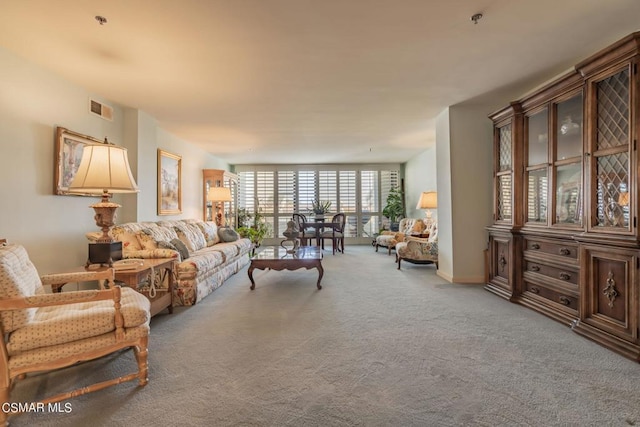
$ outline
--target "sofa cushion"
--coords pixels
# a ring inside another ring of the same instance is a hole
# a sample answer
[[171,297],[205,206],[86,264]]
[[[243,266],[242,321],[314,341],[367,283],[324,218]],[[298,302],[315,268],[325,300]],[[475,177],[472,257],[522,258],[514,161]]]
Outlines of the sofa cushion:
[[203,234],[199,227],[196,224],[183,222],[179,222],[175,224],[174,229],[177,234],[178,238],[186,245],[190,252],[194,252],[201,249],[206,247],[207,243]]
[[236,242],[221,242],[207,249],[219,252],[223,255],[225,261],[226,261],[238,255],[239,251],[239,248]]
[[137,232],[136,235],[143,249],[150,250],[158,248],[158,242],[162,241],[165,242],[169,242],[174,239],[179,238],[175,231],[171,228],[165,227],[153,227],[151,228],[147,228]]
[[202,232],[205,238],[207,246],[212,246],[220,242],[220,238],[218,234],[218,230],[217,226],[215,222],[209,221],[205,222],[203,221],[201,222],[197,222],[196,224]]
[[113,227],[110,233],[114,239],[123,243],[123,250],[126,254],[127,251],[139,250],[144,249],[136,235],[137,232],[148,228],[157,228],[156,224],[152,222],[141,222],[139,223],[126,223]]
[[[11,334],[7,348],[10,353],[75,341],[115,330],[114,303],[111,299],[103,301],[71,304],[46,307],[37,309],[33,320],[27,325],[17,330]],[[143,295],[130,288],[124,287],[121,290],[121,312],[123,316],[125,328],[130,328],[149,323],[149,300]]]

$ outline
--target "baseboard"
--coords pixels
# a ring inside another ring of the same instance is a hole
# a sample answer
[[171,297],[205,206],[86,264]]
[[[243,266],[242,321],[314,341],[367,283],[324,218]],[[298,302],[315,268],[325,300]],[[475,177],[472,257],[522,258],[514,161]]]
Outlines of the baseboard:
[[444,273],[438,270],[437,275],[451,283],[468,284],[472,284],[485,285],[484,276],[470,276],[466,277],[460,276],[452,276]]

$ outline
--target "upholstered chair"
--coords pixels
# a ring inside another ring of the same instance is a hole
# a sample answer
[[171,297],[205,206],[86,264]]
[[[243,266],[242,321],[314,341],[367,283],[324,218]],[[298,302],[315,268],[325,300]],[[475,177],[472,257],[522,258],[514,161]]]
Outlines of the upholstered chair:
[[403,242],[397,243],[395,247],[396,251],[396,255],[397,269],[400,269],[402,260],[415,264],[434,264],[438,269],[438,236],[437,223],[434,221],[429,231],[429,238],[420,238],[411,236],[407,236]]
[[[23,246],[2,244],[0,248],[0,322],[3,338],[0,353],[0,405],[10,401],[10,391],[15,382],[29,373],[56,370],[82,362],[98,358],[123,349],[133,349],[137,364],[137,372],[46,398],[41,402],[46,404],[60,401],[124,382],[137,379],[140,386],[147,385],[147,353],[150,313],[150,303],[146,297],[132,289],[115,286],[113,268],[98,272],[84,272],[48,275],[41,278]],[[93,280],[108,284],[108,289],[55,293],[46,293],[43,285],[71,282],[84,282]],[[6,422],[8,413],[0,410],[0,422]]]
[[376,253],[379,247],[386,247],[389,255],[391,255],[391,251],[396,248],[397,243],[404,241],[407,236],[416,235],[420,236],[425,234],[426,226],[422,219],[404,218],[400,220],[398,232],[390,231],[384,231],[376,237],[375,244]]

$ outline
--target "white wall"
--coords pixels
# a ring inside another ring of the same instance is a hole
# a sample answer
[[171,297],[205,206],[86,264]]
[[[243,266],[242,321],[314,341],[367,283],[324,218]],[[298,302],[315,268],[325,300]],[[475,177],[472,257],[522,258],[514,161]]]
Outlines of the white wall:
[[[119,106],[26,61],[0,47],[0,65],[2,72],[0,83],[0,237],[25,246],[40,273],[58,272],[85,264],[87,254],[87,242],[84,234],[88,231],[97,231],[93,210],[87,207],[97,199],[87,197],[54,195],[54,167],[55,127],[59,126],[100,139],[108,137],[109,141],[127,147],[133,172],[141,191],[138,195],[118,195],[113,199],[124,206],[119,209],[117,222],[158,219],[156,212],[156,183],[157,149],[162,148],[183,156],[183,214],[170,218],[189,217],[201,218],[202,167],[228,169],[227,164],[193,145],[175,137],[158,127],[154,119],[145,113]],[[107,121],[88,112],[88,101],[90,97],[114,106],[114,121]]]
[[487,117],[492,108],[485,105],[456,105],[449,108],[450,133],[451,189],[451,199],[452,235],[453,263],[452,280],[461,283],[483,283],[485,270],[484,251],[487,246],[487,236],[486,227],[492,223],[492,151],[492,123]]
[[[425,218],[425,210],[415,209],[422,191],[437,191],[437,176],[436,147],[434,145],[408,161],[405,165],[404,171],[405,185],[405,197],[407,212],[407,217],[414,218]],[[432,214],[433,218],[437,218],[437,209],[433,209]]]
[[437,174],[438,208],[438,245],[439,261],[438,274],[451,282],[453,279],[453,225],[451,197],[452,197],[450,140],[449,129],[450,124],[449,109],[446,109],[436,117],[436,152]]

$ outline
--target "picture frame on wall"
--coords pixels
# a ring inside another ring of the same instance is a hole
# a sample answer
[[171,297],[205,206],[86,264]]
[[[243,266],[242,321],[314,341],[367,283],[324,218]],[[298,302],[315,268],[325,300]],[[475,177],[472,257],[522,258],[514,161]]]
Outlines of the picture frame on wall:
[[158,215],[174,215],[182,213],[182,196],[181,167],[182,157],[158,148],[157,183],[157,211]]
[[56,127],[54,178],[54,194],[59,195],[89,196],[96,197],[96,194],[70,193],[69,187],[75,176],[78,170],[84,149],[88,144],[103,143],[98,139],[72,131],[63,127]]

